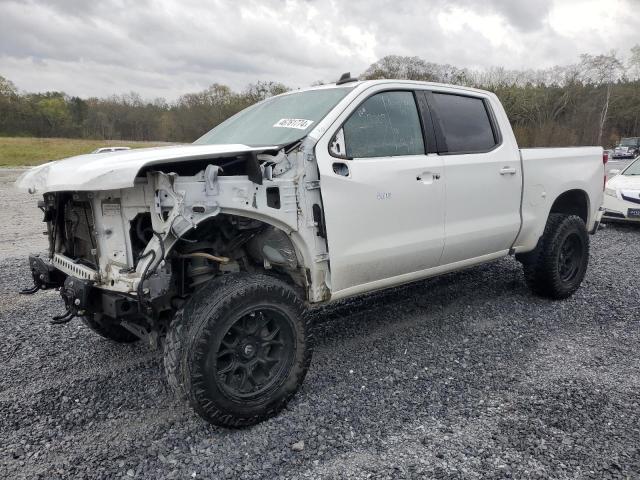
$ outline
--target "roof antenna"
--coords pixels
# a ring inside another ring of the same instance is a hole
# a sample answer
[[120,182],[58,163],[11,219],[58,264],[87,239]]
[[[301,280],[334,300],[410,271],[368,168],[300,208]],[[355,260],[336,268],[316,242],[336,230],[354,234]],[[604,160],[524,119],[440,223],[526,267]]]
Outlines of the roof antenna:
[[340,85],[352,82],[357,82],[359,78],[353,78],[351,77],[350,72],[347,72],[342,74],[340,78],[336,83],[336,85]]

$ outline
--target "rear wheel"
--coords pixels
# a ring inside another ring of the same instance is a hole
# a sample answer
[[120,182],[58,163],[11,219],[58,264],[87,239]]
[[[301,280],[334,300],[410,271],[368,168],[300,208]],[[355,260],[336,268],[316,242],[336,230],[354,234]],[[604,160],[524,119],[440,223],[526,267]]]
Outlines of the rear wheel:
[[100,314],[93,314],[91,315],[81,317],[82,322],[89,328],[101,336],[118,343],[133,343],[138,341],[141,339],[120,325],[115,320]]
[[520,257],[523,264],[526,282],[532,291],[537,294],[548,298],[559,299],[567,298],[577,290],[582,282],[586,273],[589,257],[589,242],[588,233],[583,220],[577,216],[560,214],[551,214],[547,222],[544,233],[535,250]]
[[311,360],[312,348],[311,328],[301,300],[289,285],[277,279],[262,275],[234,274],[216,278],[194,295],[176,316],[170,327],[165,345],[165,368],[169,383],[180,396],[186,397],[196,412],[210,423],[228,427],[240,427],[255,424],[278,413],[287,403],[301,385]]

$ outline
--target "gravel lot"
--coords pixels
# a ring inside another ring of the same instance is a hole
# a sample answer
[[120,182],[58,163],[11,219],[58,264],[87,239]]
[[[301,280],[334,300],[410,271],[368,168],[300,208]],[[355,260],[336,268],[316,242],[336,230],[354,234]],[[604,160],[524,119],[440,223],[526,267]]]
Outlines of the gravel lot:
[[18,288],[28,283],[24,252],[45,248],[34,200],[7,189],[16,172],[0,172],[1,231],[0,245],[0,478],[465,478],[638,478],[640,474],[640,277],[640,228],[609,226],[593,237],[591,265],[583,287],[568,301],[554,302],[533,297],[525,288],[519,264],[509,259],[343,304],[318,312],[318,339],[313,364],[301,392],[280,416],[250,429],[233,431],[210,427],[172,398],[163,385],[160,354],[141,345],[123,346],[103,340],[75,321],[65,326],[50,326],[47,318],[62,311],[56,292],[43,292],[29,298],[16,295]]

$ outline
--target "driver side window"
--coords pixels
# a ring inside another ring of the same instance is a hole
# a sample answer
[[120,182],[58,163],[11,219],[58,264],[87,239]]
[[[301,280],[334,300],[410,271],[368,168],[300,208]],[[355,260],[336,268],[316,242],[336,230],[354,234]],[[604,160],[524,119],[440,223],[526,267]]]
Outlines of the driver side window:
[[424,155],[425,151],[422,131],[413,92],[408,91],[391,91],[379,93],[369,98],[359,106],[343,126],[344,143],[347,157],[354,158],[364,158],[409,155]]

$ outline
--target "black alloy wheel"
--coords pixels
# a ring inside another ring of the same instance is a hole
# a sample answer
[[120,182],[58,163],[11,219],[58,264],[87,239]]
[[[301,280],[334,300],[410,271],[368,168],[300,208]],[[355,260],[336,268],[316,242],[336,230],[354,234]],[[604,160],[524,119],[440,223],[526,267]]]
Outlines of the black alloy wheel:
[[235,399],[245,399],[257,396],[271,388],[290,369],[294,358],[295,342],[293,327],[283,313],[274,308],[255,308],[243,313],[233,322],[220,342],[216,357],[216,373],[226,394]]
[[571,282],[580,271],[583,257],[583,246],[580,238],[577,233],[572,233],[566,237],[560,249],[558,260],[558,271],[560,278],[563,282]]

